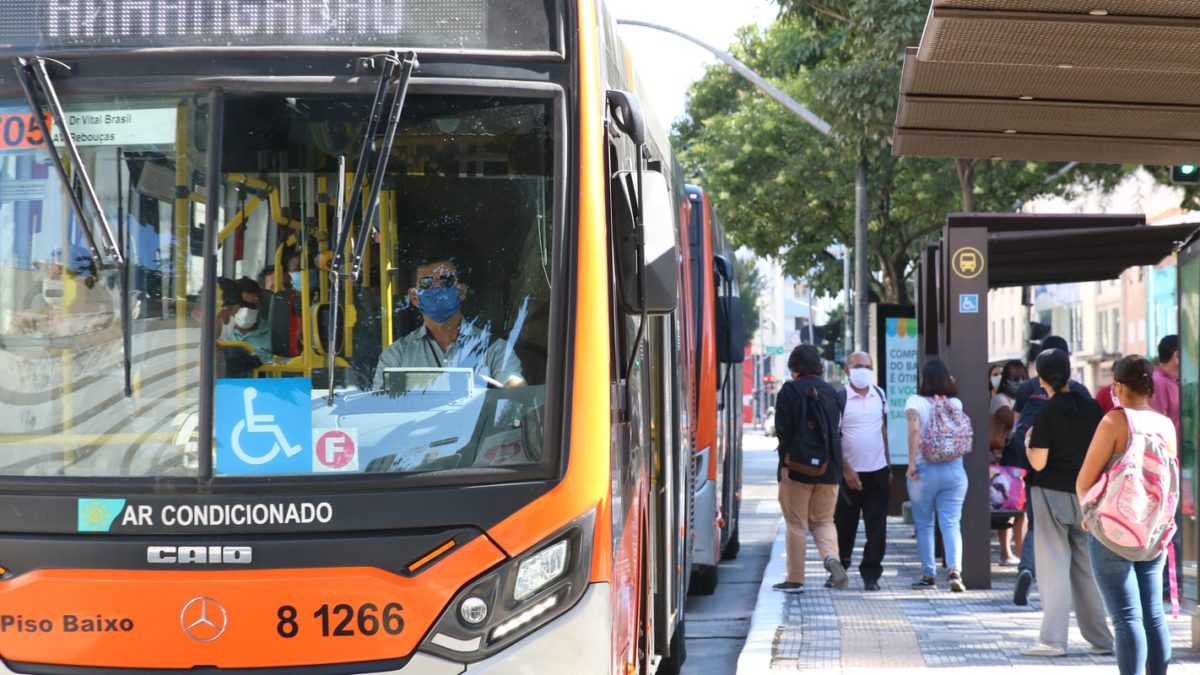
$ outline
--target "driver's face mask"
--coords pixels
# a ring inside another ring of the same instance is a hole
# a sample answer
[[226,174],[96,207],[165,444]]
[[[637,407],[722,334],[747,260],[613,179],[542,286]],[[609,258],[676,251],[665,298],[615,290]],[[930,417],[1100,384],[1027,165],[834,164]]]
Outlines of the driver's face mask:
[[42,296],[47,305],[57,308],[62,307],[64,299],[63,286],[63,281],[60,278],[56,279],[44,279],[42,283]]

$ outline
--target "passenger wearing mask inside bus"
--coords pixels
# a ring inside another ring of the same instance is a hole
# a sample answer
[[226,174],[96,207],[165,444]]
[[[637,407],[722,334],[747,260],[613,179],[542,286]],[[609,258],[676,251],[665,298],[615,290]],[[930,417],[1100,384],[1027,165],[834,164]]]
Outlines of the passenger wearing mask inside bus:
[[279,275],[280,285],[276,285],[275,264],[266,264],[260,273],[258,282],[262,288],[271,293],[277,293],[292,289],[291,278],[289,274]]
[[423,324],[382,351],[374,376],[373,389],[384,389],[384,372],[386,368],[404,367],[413,368],[472,368],[477,378],[477,383],[493,387],[518,387],[526,384],[518,358],[504,339],[492,339],[486,326],[481,328],[464,317],[460,308],[469,288],[461,279],[459,267],[449,255],[429,258],[416,268],[413,288],[409,288],[409,301],[423,316]]
[[236,282],[235,294],[227,294],[223,283],[223,305],[218,314],[218,323],[222,325],[219,340],[227,342],[240,342],[250,346],[254,353],[248,353],[242,347],[226,346],[226,374],[231,377],[245,377],[258,366],[272,361],[270,332],[269,327],[259,314],[258,302],[260,287],[253,279],[244,277]]

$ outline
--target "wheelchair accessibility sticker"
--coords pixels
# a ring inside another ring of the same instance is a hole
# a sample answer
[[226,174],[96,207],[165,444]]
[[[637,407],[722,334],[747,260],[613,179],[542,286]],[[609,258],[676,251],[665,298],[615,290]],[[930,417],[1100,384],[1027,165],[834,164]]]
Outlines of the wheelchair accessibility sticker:
[[223,475],[302,474],[312,473],[312,422],[311,381],[307,378],[280,378],[276,379],[241,379],[219,380],[216,385],[216,473]]

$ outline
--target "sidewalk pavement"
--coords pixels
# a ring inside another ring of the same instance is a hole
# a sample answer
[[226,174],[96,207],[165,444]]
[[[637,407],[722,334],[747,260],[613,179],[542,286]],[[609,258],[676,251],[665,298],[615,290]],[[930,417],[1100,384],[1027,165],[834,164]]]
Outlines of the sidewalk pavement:
[[[1022,656],[1019,649],[1036,641],[1042,617],[1036,582],[1027,607],[1018,607],[1011,603],[1017,568],[992,566],[993,589],[952,594],[947,587],[944,571],[940,571],[937,590],[913,590],[908,585],[920,574],[913,527],[889,517],[887,553],[881,591],[864,593],[857,571],[857,554],[851,569],[851,585],[845,590],[824,589],[826,574],[813,544],[809,545],[804,594],[787,594],[772,590],[771,585],[785,579],[785,544],[782,518],[761,585],[749,633],[738,662],[739,675],[801,671],[855,675],[897,675],[938,670],[948,673],[969,671],[974,675],[1052,672],[1117,673],[1114,656],[1091,656],[1072,619],[1068,656],[1056,658]],[[1200,674],[1200,653],[1190,649],[1190,617],[1183,611],[1178,619],[1168,617],[1174,650],[1170,674]],[[860,528],[856,553],[860,553],[864,534]]]

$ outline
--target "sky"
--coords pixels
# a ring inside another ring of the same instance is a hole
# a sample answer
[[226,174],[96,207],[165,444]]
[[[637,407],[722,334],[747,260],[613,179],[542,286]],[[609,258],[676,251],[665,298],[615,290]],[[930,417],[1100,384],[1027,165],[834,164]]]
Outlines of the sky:
[[[687,88],[702,75],[706,65],[719,62],[709,52],[679,37],[639,27],[623,26],[619,29],[633,55],[642,82],[652,98],[648,103],[656,110],[661,121],[668,125],[685,112]],[[610,10],[616,19],[636,19],[666,25],[691,35],[720,49],[727,49],[733,41],[737,29],[748,24],[769,25],[774,19],[779,8],[769,0],[607,0]]]

